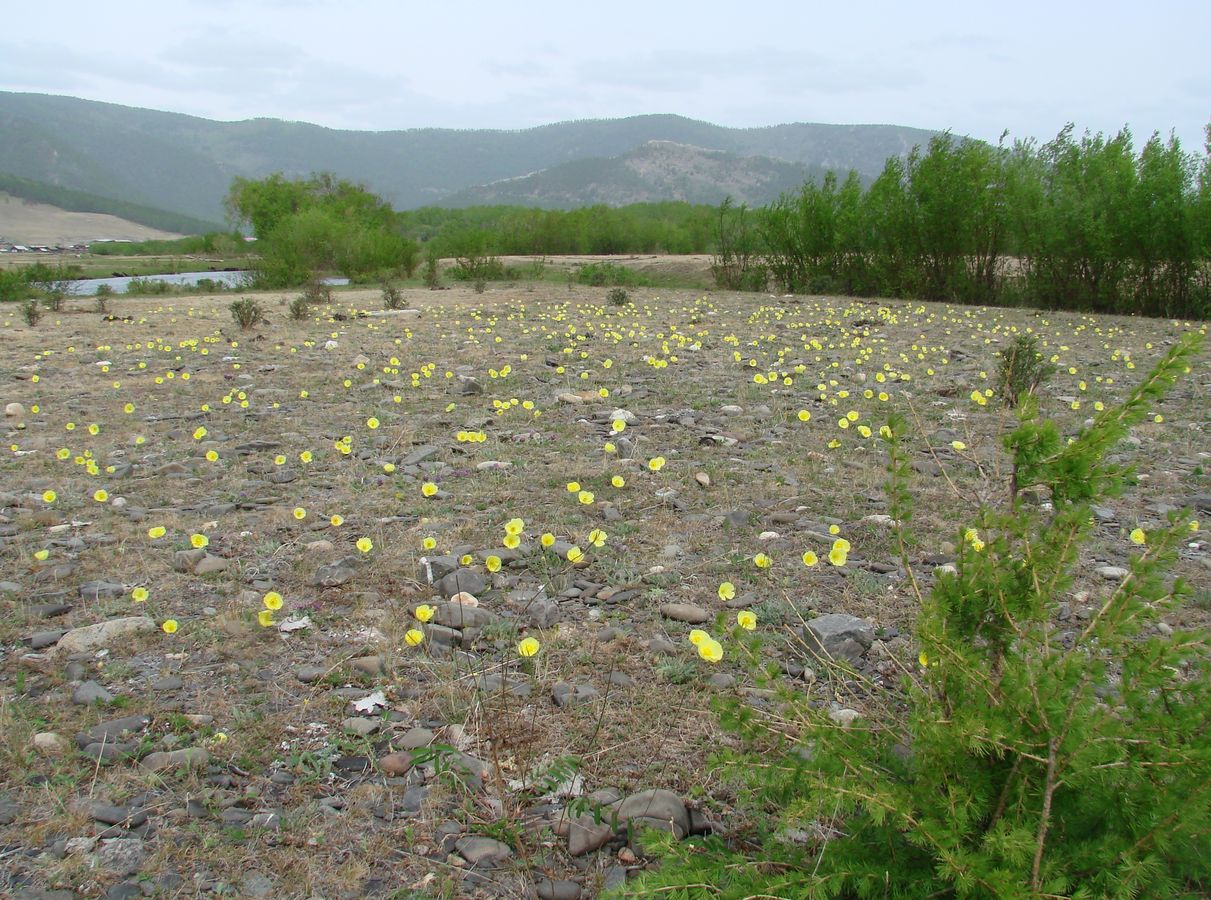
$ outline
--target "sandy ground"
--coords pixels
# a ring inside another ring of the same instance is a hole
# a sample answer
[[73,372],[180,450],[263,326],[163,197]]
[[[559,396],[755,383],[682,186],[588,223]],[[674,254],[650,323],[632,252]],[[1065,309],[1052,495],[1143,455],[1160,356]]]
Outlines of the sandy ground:
[[64,211],[55,207],[0,194],[0,241],[25,244],[44,245],[73,244],[103,238],[134,241],[177,238],[181,235],[140,225],[112,215]]

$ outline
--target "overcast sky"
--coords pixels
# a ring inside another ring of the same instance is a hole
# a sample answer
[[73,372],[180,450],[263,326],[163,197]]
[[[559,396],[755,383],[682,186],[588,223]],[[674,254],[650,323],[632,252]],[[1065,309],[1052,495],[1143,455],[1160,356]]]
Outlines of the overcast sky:
[[341,128],[523,127],[570,119],[670,112],[734,127],[790,122],[885,123],[943,129],[994,141],[1005,128],[1014,136],[1050,139],[1069,120],[1082,129],[1111,132],[1130,124],[1139,144],[1154,130],[1175,131],[1188,150],[1202,150],[1204,126],[1211,120],[1211,0],[1195,2],[1032,2],[905,2],[732,0],[726,3],[594,2],[485,2],[386,0],[220,0],[81,2],[5,2],[0,29],[0,89],[70,95],[229,120],[268,116]]

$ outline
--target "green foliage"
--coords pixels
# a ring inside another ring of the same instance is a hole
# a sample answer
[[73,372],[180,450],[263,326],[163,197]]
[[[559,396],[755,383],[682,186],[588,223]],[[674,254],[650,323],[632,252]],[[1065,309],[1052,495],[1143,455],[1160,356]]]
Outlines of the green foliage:
[[386,203],[362,187],[322,173],[303,180],[288,180],[279,173],[260,180],[235,178],[226,200],[229,215],[236,223],[250,226],[258,239],[259,262],[256,268],[256,281],[265,288],[301,284],[317,272],[338,271],[354,282],[377,281],[389,275],[411,276],[418,262],[418,247],[396,229],[395,215]]
[[393,310],[402,308],[404,305],[403,297],[397,286],[390,282],[384,282],[382,289],[382,301],[385,309]]
[[1202,318],[1211,313],[1211,280],[1206,263],[1211,254],[1210,152],[1202,161],[1184,152],[1175,137],[1165,142],[1155,134],[1136,155],[1129,130],[1108,139],[1099,134],[1075,140],[1070,125],[1042,148],[1028,142],[994,146],[945,134],[933,138],[924,152],[918,147],[905,159],[890,157],[879,177],[864,191],[854,172],[842,185],[832,174],[759,211],[760,255],[778,284],[790,291],[926,298],[967,303],[1028,303],[1047,307]]
[[[1211,851],[1210,637],[1200,630],[1159,634],[1154,625],[1183,605],[1187,586],[1167,574],[1188,532],[1189,516],[1177,513],[1146,537],[1123,580],[1097,596],[1091,617],[1069,625],[1056,623],[1056,606],[1069,588],[1090,528],[1090,503],[1122,490],[1126,472],[1106,459],[1106,453],[1188,367],[1201,339],[1192,333],[1181,340],[1119,407],[1102,412],[1069,442],[1027,402],[1005,444],[1014,455],[1016,487],[1050,492],[1052,509],[1029,506],[1014,493],[1004,507],[981,507],[957,533],[956,573],[938,575],[921,605],[915,630],[921,666],[905,676],[903,698],[888,698],[847,728],[838,726],[825,706],[785,690],[778,713],[766,715],[735,700],[727,708],[724,725],[745,739],[747,751],[730,759],[731,771],[746,782],[754,820],[763,827],[750,860],[720,839],[659,844],[666,863],[637,888],[667,896],[709,883],[713,896],[928,897],[1206,896],[1211,886],[1205,861]],[[903,564],[910,571],[907,425],[897,417],[888,426],[889,492]]]
[[436,290],[441,288],[441,283],[439,267],[439,256],[436,245],[430,244],[426,251],[425,265],[423,275],[423,279],[425,286],[431,290]]
[[1016,409],[1023,395],[1032,395],[1055,371],[1055,366],[1046,360],[1038,347],[1038,339],[1036,335],[1020,334],[1006,350],[1000,352],[997,376],[997,392],[1005,406]]
[[576,271],[576,281],[581,284],[593,286],[652,286],[651,280],[633,269],[612,262],[588,263]]
[[296,321],[302,321],[311,317],[312,313],[312,305],[308,300],[306,295],[300,295],[293,298],[288,305],[288,315],[291,320]]
[[23,320],[31,327],[36,326],[43,314],[43,309],[36,299],[28,298],[22,301],[20,307]]
[[267,321],[262,307],[255,299],[246,297],[234,301],[228,306],[233,319],[242,330],[247,330]]
[[715,254],[712,259],[711,270],[716,286],[724,290],[760,291],[765,289],[768,281],[768,270],[759,253],[760,239],[746,205],[735,206],[729,196],[719,207],[715,243]]
[[625,288],[617,287],[611,289],[607,294],[607,301],[614,306],[625,306],[629,301],[629,295]]
[[98,242],[89,245],[89,254],[101,256],[149,256],[204,255],[226,257],[249,255],[255,252],[255,242],[246,242],[240,234],[214,231],[210,231],[204,234],[192,235],[177,239],[163,240],[151,240],[135,242],[115,241]]
[[13,268],[0,269],[0,302],[13,302],[21,300],[28,295],[29,285],[21,270]]
[[171,282],[153,278],[132,278],[127,283],[125,293],[134,296],[159,296],[173,293],[175,287]]

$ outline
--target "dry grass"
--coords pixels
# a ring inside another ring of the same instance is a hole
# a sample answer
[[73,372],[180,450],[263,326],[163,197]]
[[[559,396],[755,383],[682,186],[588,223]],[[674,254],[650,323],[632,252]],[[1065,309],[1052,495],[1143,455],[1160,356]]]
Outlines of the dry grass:
[[[261,296],[272,321],[247,334],[234,329],[223,297],[112,301],[116,322],[71,309],[27,329],[12,306],[0,309],[0,403],[22,402],[27,414],[5,419],[0,578],[21,585],[16,595],[0,595],[0,788],[21,812],[2,832],[8,879],[98,894],[117,879],[76,856],[47,853],[56,840],[95,834],[88,800],[144,801],[155,828],[143,874],[165,896],[187,896],[221,883],[237,893],[250,871],[271,876],[274,896],[520,896],[531,870],[582,878],[591,894],[610,855],[577,866],[549,829],[529,825],[536,795],[513,787],[562,757],[577,757],[588,790],[669,788],[731,826],[740,820],[734,788],[710,758],[727,741],[711,712],[707,677],[727,670],[749,691],[756,683],[731,657],[715,668],[695,657],[686,625],[660,618],[660,602],[692,602],[732,621],[715,591],[727,579],[757,605],[770,661],[795,661],[794,627],[820,612],[849,612],[901,632],[866,672],[884,690],[896,689],[898,665],[915,658],[912,605],[887,528],[864,518],[884,512],[882,452],[857,426],[879,427],[893,408],[917,423],[913,565],[947,555],[974,503],[1003,501],[1007,468],[999,442],[1010,414],[970,401],[1016,329],[1035,328],[1062,368],[1043,393],[1046,412],[1075,430],[1095,403],[1118,399],[1188,324],[920,304],[631,289],[632,307],[610,307],[603,289],[544,285],[404,293],[421,318],[376,317],[379,291],[342,292],[311,321],[290,322],[280,295]],[[522,516],[531,548],[545,531],[584,547],[593,527],[610,534],[582,569],[537,551],[502,569],[481,604],[507,618],[481,634],[471,655],[437,659],[404,643],[415,605],[432,598],[417,569],[428,536],[440,552],[499,553],[505,520]],[[1115,522],[1100,526],[1085,569],[1127,558],[1126,532],[1207,489],[1207,372],[1200,365],[1124,448],[1148,479],[1114,505]],[[148,775],[130,763],[99,766],[80,755],[42,755],[29,746],[36,731],[73,736],[104,719],[139,712],[152,716],[143,749],[202,746],[211,754],[207,773]],[[491,764],[482,793],[433,776],[420,813],[403,812],[404,784],[335,765],[342,756],[376,760],[417,724]],[[145,636],[69,671],[53,651],[33,652],[21,642],[37,630],[77,626],[139,611],[181,623],[177,634]],[[516,863],[473,884],[442,848],[438,826],[448,822],[511,842]],[[632,593],[619,604],[565,600],[559,625],[532,629],[511,591],[561,593],[581,580]],[[343,731],[349,700],[384,690],[390,712],[369,738]],[[200,532],[229,569],[203,577],[174,571],[172,556]],[[271,588],[285,597],[284,617],[308,615],[312,626],[288,635],[256,624],[263,594]],[[150,599],[79,600],[78,584],[101,577],[149,589]],[[70,674],[98,680],[119,698],[110,710],[72,705]],[[556,681],[595,686],[599,700],[565,710],[550,703]],[[215,817],[227,808],[279,812],[280,828],[225,825]],[[317,565],[356,556],[351,581],[331,589],[311,584]],[[478,689],[481,677],[503,673],[532,685],[528,698]],[[1197,536],[1178,570],[1205,585],[1208,555]],[[844,571],[825,563],[832,524],[854,545]],[[523,666],[514,643],[527,633],[542,640],[542,652]],[[607,413],[622,406],[638,420],[612,437]],[[63,618],[41,619],[34,607],[64,600],[74,607]],[[464,395],[448,372],[476,376],[484,393]],[[380,655],[381,673],[355,671],[351,659]],[[438,451],[415,467],[402,460],[424,444]],[[596,497],[588,506],[564,488],[573,479]],[[610,391],[572,406],[560,393]],[[295,671],[318,665],[324,676],[302,684]],[[457,442],[458,431],[484,431],[485,443]],[[152,687],[166,675],[182,679],[176,691]],[[763,572],[750,561],[761,550],[775,559]],[[257,439],[275,446],[244,453],[236,447]],[[432,479],[443,493],[426,500],[420,485]],[[822,558],[812,570],[799,561],[807,548]],[[189,800],[207,807],[210,818],[186,812]],[[369,555],[354,549],[362,535],[374,541]],[[852,409],[858,420],[843,431],[837,421]],[[75,463],[87,450],[99,473]],[[348,434],[348,456],[333,446]]]

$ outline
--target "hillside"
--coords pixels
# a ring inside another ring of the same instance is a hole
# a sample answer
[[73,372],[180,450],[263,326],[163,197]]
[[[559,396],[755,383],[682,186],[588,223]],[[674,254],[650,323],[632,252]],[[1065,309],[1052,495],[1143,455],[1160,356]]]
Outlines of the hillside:
[[175,238],[178,234],[156,229],[108,214],[70,211],[56,207],[0,193],[0,242],[33,245],[49,245],[85,243],[97,239],[126,240],[134,241]]
[[807,179],[821,177],[826,169],[758,156],[747,156],[664,141],[650,141],[631,151],[611,158],[590,158],[564,163],[526,176],[506,179],[459,192],[444,200],[446,206],[486,205],[495,204],[567,209],[596,204],[619,206],[632,203],[677,200],[692,203],[718,204],[729,195],[739,203],[762,205],[801,185]]
[[261,177],[277,170],[294,177],[325,169],[363,183],[401,209],[442,203],[460,191],[582,160],[617,157],[652,141],[666,141],[745,156],[762,156],[786,162],[876,174],[888,156],[904,154],[914,145],[926,143],[933,132],[888,125],[786,124],[763,128],[733,129],[671,115],[648,115],[615,120],[581,120],[521,130],[420,129],[378,132],[341,131],[308,124],[265,119],[229,123],[61,96],[0,92],[0,167],[12,175],[215,221],[223,220],[222,200],[234,176]]

